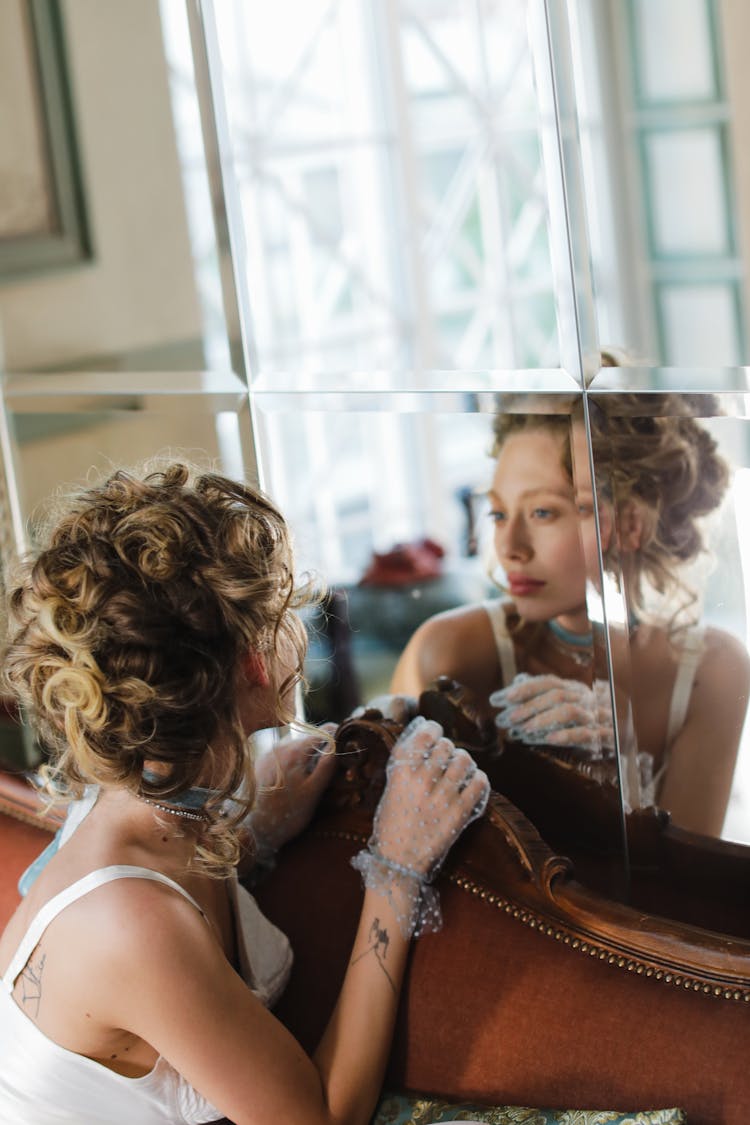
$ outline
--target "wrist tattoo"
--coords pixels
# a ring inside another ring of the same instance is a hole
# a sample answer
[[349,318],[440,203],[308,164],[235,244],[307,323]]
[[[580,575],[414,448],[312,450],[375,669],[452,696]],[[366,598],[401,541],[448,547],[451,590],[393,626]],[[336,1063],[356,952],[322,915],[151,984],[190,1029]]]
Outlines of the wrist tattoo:
[[32,1019],[37,1019],[42,996],[42,976],[46,960],[46,954],[41,954],[36,963],[29,961],[23,970],[20,977],[21,985],[21,1003]]
[[397,989],[385,964],[390,940],[387,928],[381,928],[379,918],[375,917],[368,933],[367,940],[367,948],[357,956],[352,959],[351,964],[352,966],[367,956],[373,954],[396,996]]

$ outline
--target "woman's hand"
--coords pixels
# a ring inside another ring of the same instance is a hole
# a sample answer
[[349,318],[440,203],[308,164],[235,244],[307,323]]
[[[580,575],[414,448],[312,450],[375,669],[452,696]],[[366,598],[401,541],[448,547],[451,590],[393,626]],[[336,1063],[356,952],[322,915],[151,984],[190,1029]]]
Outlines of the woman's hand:
[[418,701],[415,696],[400,694],[384,694],[373,698],[365,704],[356,708],[349,718],[359,718],[368,710],[376,709],[380,711],[384,718],[391,719],[405,726],[417,714]]
[[387,768],[387,784],[375,815],[374,832],[381,855],[394,863],[410,868],[424,877],[431,878],[440,866],[451,846],[467,825],[485,810],[489,794],[489,781],[469,753],[444,736],[440,724],[419,717],[405,730],[393,749]]
[[592,688],[585,684],[551,675],[531,676],[521,674],[507,687],[489,696],[489,705],[500,710],[494,722],[509,738],[530,744],[577,748],[594,757],[604,756],[614,750],[614,729],[608,681],[596,680]]
[[354,857],[353,865],[362,872],[366,887],[384,894],[395,911],[404,936],[439,929],[441,922],[437,893],[429,886],[453,843],[469,823],[483,813],[489,797],[489,781],[468,753],[444,736],[439,723],[419,717],[408,726],[394,747],[387,768],[387,783],[376,812],[368,848]]
[[[304,736],[290,736],[280,741],[273,749],[259,758],[255,768],[257,790],[256,803],[246,823],[254,839],[254,852],[256,859],[267,860],[289,840],[303,831],[310,821],[323,793],[331,781],[335,768],[336,758],[331,740],[313,734]],[[332,736],[336,729],[336,724],[326,724],[319,729]]]

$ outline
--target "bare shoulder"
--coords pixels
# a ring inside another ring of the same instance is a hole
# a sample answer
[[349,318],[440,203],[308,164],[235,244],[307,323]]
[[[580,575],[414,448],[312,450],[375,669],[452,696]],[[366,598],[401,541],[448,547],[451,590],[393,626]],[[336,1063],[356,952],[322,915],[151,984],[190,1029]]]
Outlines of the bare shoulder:
[[708,835],[720,836],[730,794],[739,744],[746,714],[750,681],[750,659],[744,645],[731,633],[709,626],[703,636],[703,648],[693,684],[688,712],[684,725],[671,747],[669,765],[658,802],[671,812],[674,822],[682,827]]
[[[198,909],[177,892],[162,884],[129,878],[97,889],[86,901],[81,899],[77,934],[96,924],[98,932],[89,934],[75,959],[77,978],[67,983],[69,1007],[83,1012],[108,1034],[115,1030],[132,1036],[155,1055],[168,1059],[175,1070],[221,1112],[237,1123],[264,1120],[322,1120],[321,1114],[294,1115],[310,1099],[312,1065],[289,1034],[246,985],[223,954],[218,937]],[[257,1102],[282,1103],[283,1111],[256,1114]],[[300,1069],[305,1073],[306,1099],[298,1097]]]
[[[750,657],[744,644],[734,635],[724,630],[714,627],[709,627],[705,630],[703,654],[698,667],[696,679],[696,691],[705,692],[710,690],[714,698],[718,692],[720,697],[736,697],[740,691],[745,696],[750,685]],[[743,705],[748,701],[743,698]]]
[[[121,982],[130,981],[128,988],[135,993],[152,985],[155,978],[162,980],[175,968],[183,972],[187,962],[197,966],[207,956],[211,962],[223,956],[220,945],[206,919],[196,906],[173,888],[150,879],[129,877],[117,879],[96,888],[72,904],[57,917],[51,938],[57,947],[66,950],[66,973],[70,988],[84,994],[92,993],[91,1004],[117,1007]],[[117,1012],[99,1011],[100,1018],[115,1017]]]
[[392,690],[416,694],[441,675],[450,676],[471,689],[489,691],[497,685],[498,669],[497,653],[489,617],[482,604],[460,607],[442,612],[424,621],[411,637],[398,663],[392,683]]
[[487,611],[483,604],[461,606],[441,612],[428,619],[420,626],[415,634],[433,642],[437,640],[444,644],[452,641],[461,644],[470,639],[475,639],[491,629]]

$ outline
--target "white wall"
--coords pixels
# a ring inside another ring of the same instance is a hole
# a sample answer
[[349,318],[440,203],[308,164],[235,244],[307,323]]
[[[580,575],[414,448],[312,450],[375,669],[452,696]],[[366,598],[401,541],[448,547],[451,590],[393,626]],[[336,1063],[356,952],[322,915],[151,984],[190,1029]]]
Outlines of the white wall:
[[157,0],[62,0],[67,49],[94,253],[92,262],[12,284],[0,284],[0,324],[7,370],[28,370],[72,363],[83,357],[153,347],[200,336],[200,320],[171,115]]

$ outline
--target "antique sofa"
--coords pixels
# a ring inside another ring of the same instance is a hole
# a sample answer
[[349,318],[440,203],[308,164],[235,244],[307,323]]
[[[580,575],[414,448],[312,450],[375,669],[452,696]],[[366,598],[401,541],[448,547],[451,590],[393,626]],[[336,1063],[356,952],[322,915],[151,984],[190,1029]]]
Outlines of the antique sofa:
[[[690,1125],[741,1125],[750,1109],[750,940],[642,911],[578,883],[573,863],[551,849],[527,817],[501,793],[493,793],[487,814],[464,834],[439,879],[445,927],[413,945],[386,1081],[390,1090],[424,1092],[449,1100],[484,1104],[630,1111],[681,1106]],[[339,773],[313,825],[279,855],[275,870],[253,889],[267,914],[289,934],[296,954],[293,975],[276,1012],[308,1049],[314,1047],[334,1002],[354,934],[361,892],[350,858],[366,840],[388,752],[400,728],[374,712],[343,724],[338,730]],[[40,817],[37,798],[21,775],[0,774],[0,833],[4,860],[0,891],[2,922],[14,907],[18,873],[47,842],[53,823]]]

